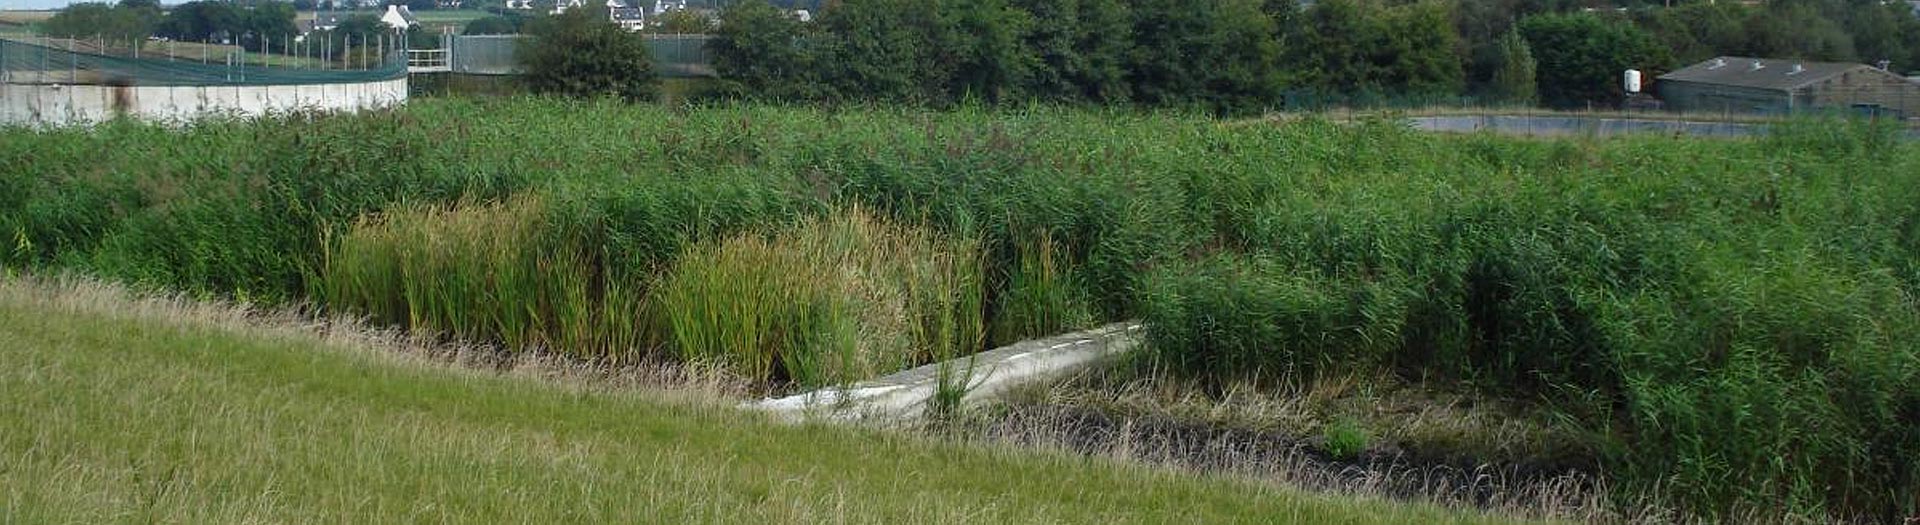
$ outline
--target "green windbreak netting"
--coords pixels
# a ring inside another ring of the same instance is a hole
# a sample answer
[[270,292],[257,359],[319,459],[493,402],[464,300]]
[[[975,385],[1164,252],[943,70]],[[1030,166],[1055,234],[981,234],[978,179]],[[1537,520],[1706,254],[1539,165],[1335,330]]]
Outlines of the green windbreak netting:
[[[520,69],[515,57],[515,45],[531,38],[515,35],[486,35],[482,36],[456,36],[451,38],[450,70],[455,73],[482,75],[502,75],[517,74]],[[711,37],[706,35],[642,35],[646,40],[656,73],[666,77],[705,77],[714,75],[707,44]]]
[[236,47],[192,43],[142,42],[114,46],[75,40],[53,39],[30,41],[0,39],[0,82],[16,84],[63,84],[161,86],[268,85],[357,83],[403,78],[407,73],[403,53],[385,48],[383,41],[357,48],[340,56],[320,58],[281,54],[248,52]]
[[711,37],[704,35],[651,35],[648,41],[649,50],[657,73],[666,77],[699,77],[716,75],[711,65],[712,57],[707,45]]

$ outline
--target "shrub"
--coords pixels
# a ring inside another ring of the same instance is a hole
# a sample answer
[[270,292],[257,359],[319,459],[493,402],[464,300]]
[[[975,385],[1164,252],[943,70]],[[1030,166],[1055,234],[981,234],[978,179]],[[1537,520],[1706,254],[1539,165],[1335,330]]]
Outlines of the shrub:
[[1349,419],[1339,419],[1325,426],[1323,430],[1323,436],[1324,448],[1329,455],[1341,459],[1350,459],[1356,457],[1367,449],[1371,436],[1364,427]]
[[515,56],[525,70],[523,81],[536,92],[582,97],[610,96],[628,100],[644,100],[653,98],[657,91],[657,79],[652,67],[649,51],[642,36],[625,31],[607,19],[604,5],[572,9],[559,15],[537,19],[527,25],[527,33],[534,38],[520,40]]

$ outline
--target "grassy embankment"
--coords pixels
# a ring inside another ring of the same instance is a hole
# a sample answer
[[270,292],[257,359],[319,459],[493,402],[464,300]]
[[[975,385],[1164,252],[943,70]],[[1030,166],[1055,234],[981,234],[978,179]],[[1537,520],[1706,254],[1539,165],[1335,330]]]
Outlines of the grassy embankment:
[[242,310],[188,302],[138,299],[106,285],[6,279],[0,287],[0,464],[0,522],[510,522],[764,522],[1113,523],[1117,522],[1480,523],[1494,520],[1421,506],[1309,495],[1216,477],[1192,477],[1098,460],[926,441],[894,434],[816,426],[782,426],[695,396],[620,390],[440,366],[342,326],[322,336],[294,321],[267,322]]
[[[396,324],[547,346],[597,360],[700,356],[693,334],[760,334],[723,315],[678,324],[661,313],[663,276],[690,275],[687,261],[809,260],[795,225],[843,216],[856,205],[912,238],[980,247],[979,348],[1084,322],[1143,318],[1151,340],[1136,373],[1207,384],[1292,382],[1326,374],[1387,374],[1532,405],[1592,438],[1615,488],[1656,493],[1701,516],[1760,506],[1805,515],[1855,514],[1886,519],[1920,513],[1920,393],[1920,305],[1920,150],[1881,126],[1841,122],[1788,123],[1775,136],[1744,140],[1594,139],[1518,140],[1482,135],[1422,135],[1381,120],[1342,124],[1315,119],[1246,126],[1181,116],[1041,109],[1026,111],[815,110],[746,106],[694,109],[534,100],[436,100],[368,116],[205,124],[185,131],[117,123],[89,132],[0,132],[0,197],[0,232],[11,236],[10,265],[69,268],[173,289],[274,301],[308,299]],[[474,227],[502,234],[512,246],[456,262],[383,255],[367,265],[336,265],[330,255],[376,251],[388,230],[446,239]],[[806,339],[736,363],[784,363],[783,355],[826,348]],[[835,316],[789,315],[773,329],[810,333]],[[805,375],[776,364],[741,373],[774,380]],[[902,252],[908,266],[937,263],[951,251]],[[840,286],[859,305],[908,305],[911,301],[865,301],[857,293],[898,291]],[[861,326],[921,327],[884,314]],[[935,355],[924,346],[901,348],[903,362]],[[504,298],[542,298],[512,309],[488,310]],[[479,277],[520,275],[532,268],[559,280]],[[771,311],[768,303],[741,303],[738,311]],[[383,271],[428,281],[372,279]]]

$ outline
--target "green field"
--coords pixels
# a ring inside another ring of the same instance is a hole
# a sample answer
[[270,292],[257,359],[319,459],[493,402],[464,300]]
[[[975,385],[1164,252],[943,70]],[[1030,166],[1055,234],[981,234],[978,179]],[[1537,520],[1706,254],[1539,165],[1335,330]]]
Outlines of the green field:
[[489,16],[487,12],[475,9],[455,9],[451,10],[434,9],[414,12],[416,16],[423,24],[434,23],[464,23],[472,20]]
[[23,25],[43,21],[54,16],[59,11],[51,10],[0,10],[0,24]]
[[599,388],[439,366],[353,334],[315,335],[297,324],[248,321],[240,309],[134,298],[109,286],[7,279],[0,286],[0,393],[0,523],[87,522],[560,522],[1163,523],[1171,521],[1286,523],[1481,523],[1493,520],[1417,506],[1308,495],[1229,479],[1187,476],[1096,460],[931,441],[891,434],[815,426],[785,427],[697,396]]
[[483,10],[468,9],[448,10],[433,9],[414,12],[424,30],[437,34],[440,33],[442,28],[450,28],[456,34],[461,32],[469,22],[491,15]]
[[1766,138],[1682,141],[1668,136],[1544,139],[1418,133],[1391,119],[1295,117],[1232,123],[1186,114],[1046,108],[1007,109],[799,108],[747,104],[695,107],[505,98],[418,100],[404,110],[349,116],[204,123],[184,130],[120,122],[80,131],[0,130],[0,188],[0,228],[8,267],[70,270],[199,296],[313,305],[391,326],[561,353],[591,364],[649,361],[718,363],[761,392],[834,382],[1100,322],[1142,319],[1149,342],[1124,371],[1197,383],[1204,396],[1238,383],[1299,383],[1322,375],[1386,374],[1525,406],[1587,442],[1615,492],[1708,518],[1762,511],[1773,516],[1891,520],[1920,512],[1920,303],[1920,150],[1884,121],[1787,121]]
[[0,37],[27,37],[37,34],[33,27],[34,24],[51,17],[56,11],[12,11],[0,10]]

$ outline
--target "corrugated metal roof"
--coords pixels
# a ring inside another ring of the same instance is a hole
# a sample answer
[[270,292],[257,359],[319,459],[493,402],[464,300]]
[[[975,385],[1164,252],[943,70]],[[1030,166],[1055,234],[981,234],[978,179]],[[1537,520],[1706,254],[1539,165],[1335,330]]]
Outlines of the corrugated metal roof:
[[1869,67],[1862,64],[1800,61],[1726,56],[1708,60],[1658,77],[1662,81],[1681,81],[1786,91],[1832,77],[1856,68]]

